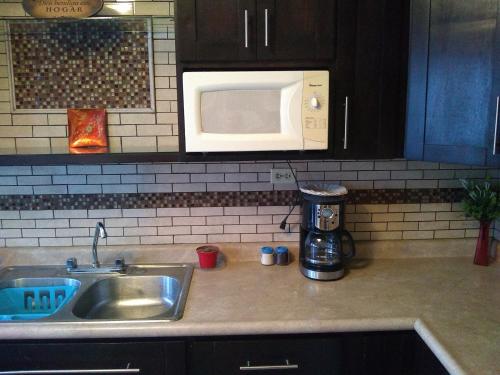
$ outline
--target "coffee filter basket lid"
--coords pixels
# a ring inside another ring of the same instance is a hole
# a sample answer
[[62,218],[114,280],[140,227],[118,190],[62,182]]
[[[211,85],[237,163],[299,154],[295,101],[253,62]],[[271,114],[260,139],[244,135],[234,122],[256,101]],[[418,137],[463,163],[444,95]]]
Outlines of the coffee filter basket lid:
[[346,195],[348,192],[347,188],[341,185],[335,184],[308,184],[300,187],[301,192],[307,194],[317,196],[339,196]]

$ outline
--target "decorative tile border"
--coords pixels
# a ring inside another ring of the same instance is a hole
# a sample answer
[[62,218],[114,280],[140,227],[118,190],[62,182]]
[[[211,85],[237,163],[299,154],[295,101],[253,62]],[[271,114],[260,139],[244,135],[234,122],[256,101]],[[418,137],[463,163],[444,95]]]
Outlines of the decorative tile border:
[[[217,207],[238,206],[245,207],[291,205],[296,199],[297,195],[296,191],[268,191],[250,192],[235,191],[231,192],[179,192],[175,193],[111,194],[27,195],[6,195],[0,196],[0,210],[45,210],[78,209],[108,209],[119,208],[123,209],[142,208],[203,207]],[[347,197],[347,204],[400,204],[423,203],[439,203],[458,202],[462,197],[462,191],[458,189],[382,189],[380,190],[352,190]]]

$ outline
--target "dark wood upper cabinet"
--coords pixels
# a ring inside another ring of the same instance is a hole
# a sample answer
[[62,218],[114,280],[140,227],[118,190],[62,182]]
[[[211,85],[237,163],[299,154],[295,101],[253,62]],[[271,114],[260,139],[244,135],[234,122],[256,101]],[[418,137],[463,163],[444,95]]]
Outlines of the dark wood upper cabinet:
[[255,59],[256,47],[256,38],[255,33],[256,23],[255,0],[183,0],[177,2],[177,32],[176,37],[178,53],[183,61],[243,61]]
[[266,60],[295,60],[332,59],[334,55],[335,17],[335,1],[309,0],[177,0],[177,45],[181,62],[247,61]]
[[[330,93],[329,150],[320,153],[322,158],[353,159],[394,158],[403,156],[404,134],[406,115],[406,88],[408,65],[408,41],[410,0],[401,1],[387,0],[270,0],[183,0],[177,2],[177,21],[176,26],[179,99],[182,100],[182,73],[189,70],[218,69],[230,70],[277,69],[330,69]],[[183,111],[180,107],[180,134],[183,135]],[[279,158],[293,158],[292,152],[276,156]],[[302,158],[308,158],[307,154],[295,152]]]
[[334,58],[335,34],[335,1],[313,0],[257,0],[257,60],[330,60]]
[[489,133],[488,134],[488,139],[491,140],[490,147],[487,154],[487,165],[496,167],[500,166],[500,2],[499,0],[496,25],[495,46],[493,58],[493,69],[492,92],[489,106],[490,112],[489,124],[491,124]]
[[403,153],[406,93],[408,42],[409,1],[338,0],[338,39],[335,74],[333,83],[335,91],[334,153],[336,158],[388,158],[401,157]]
[[498,80],[500,66],[499,51],[499,0],[413,0],[412,5],[411,36],[409,74],[408,109],[405,154],[410,159],[480,165],[500,166],[500,156],[494,155],[495,125],[497,121],[497,98],[500,94]]

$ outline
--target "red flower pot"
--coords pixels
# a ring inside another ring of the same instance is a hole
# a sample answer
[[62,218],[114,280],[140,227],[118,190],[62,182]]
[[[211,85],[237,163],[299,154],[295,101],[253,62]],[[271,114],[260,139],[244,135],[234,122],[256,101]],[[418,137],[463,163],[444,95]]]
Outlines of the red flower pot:
[[200,268],[215,268],[216,266],[217,261],[217,257],[219,250],[216,246],[210,246],[204,245],[206,246],[201,246],[196,249],[199,259]]

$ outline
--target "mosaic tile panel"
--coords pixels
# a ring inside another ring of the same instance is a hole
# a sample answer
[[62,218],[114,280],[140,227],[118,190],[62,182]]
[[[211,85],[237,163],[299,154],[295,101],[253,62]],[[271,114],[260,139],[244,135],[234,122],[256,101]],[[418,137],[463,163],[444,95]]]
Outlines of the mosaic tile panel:
[[[207,207],[215,207],[238,206],[244,207],[263,206],[276,206],[292,204],[296,199],[297,195],[296,191],[272,191],[246,192],[235,191],[231,192],[177,192],[173,193],[113,194],[22,195],[6,195],[0,196],[0,210],[37,210],[70,209],[112,209],[150,208]],[[459,202],[462,198],[463,194],[461,189],[414,189],[408,190],[398,189],[382,190],[352,190],[347,197],[347,204],[394,204]]]
[[21,20],[9,21],[11,41],[10,45],[15,91],[15,109],[52,109],[100,107],[119,109],[151,108],[149,40],[151,36],[149,20],[145,18],[135,18],[130,20],[120,19],[69,21],[65,23],[30,20]]

